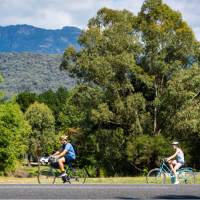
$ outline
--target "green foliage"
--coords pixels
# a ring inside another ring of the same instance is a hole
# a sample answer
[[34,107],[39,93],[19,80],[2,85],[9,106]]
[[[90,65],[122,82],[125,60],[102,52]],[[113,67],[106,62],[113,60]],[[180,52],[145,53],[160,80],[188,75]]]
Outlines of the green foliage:
[[35,102],[34,104],[30,105],[25,114],[25,116],[32,128],[32,131],[29,140],[29,150],[33,155],[37,157],[42,155],[44,154],[48,154],[52,153],[53,149],[53,146],[55,142],[54,140],[56,139],[55,134],[55,120],[51,110],[48,107],[48,106],[42,103]]
[[[195,38],[193,32],[184,20],[179,12],[174,11],[160,0],[146,0],[143,5],[139,14],[135,16],[127,10],[120,11],[103,8],[98,11],[96,16],[91,19],[88,24],[88,29],[82,32],[79,41],[83,48],[78,52],[72,48],[67,48],[63,56],[62,68],[68,70],[73,77],[77,77],[80,81],[79,89],[75,91],[73,100],[68,102],[62,117],[64,119],[67,112],[67,125],[84,128],[84,134],[90,142],[93,156],[86,151],[85,156],[89,159],[93,158],[93,164],[97,166],[97,171],[100,171],[102,165],[108,175],[111,171],[117,174],[122,169],[121,165],[117,167],[116,163],[124,159],[124,166],[129,172],[128,161],[134,163],[141,168],[147,165],[149,167],[154,166],[160,156],[164,156],[168,151],[167,140],[177,138],[187,140],[191,130],[196,136],[199,128],[198,123],[199,111],[198,107],[199,91],[199,66],[192,66],[199,62],[199,44]],[[113,151],[109,149],[114,155],[118,156],[117,150],[118,141],[115,140],[119,130],[122,134],[123,148],[120,152],[120,156],[113,160],[107,157],[108,153],[106,150],[101,150],[102,140],[101,134],[110,142],[106,145],[112,144]],[[113,171],[109,169],[108,159],[112,160]],[[91,98],[92,91],[98,91],[94,99]],[[188,135],[184,137],[183,128]],[[104,160],[100,155],[106,156],[107,160]],[[193,109],[197,111],[188,112]],[[71,120],[69,116],[74,116]],[[91,144],[92,141],[95,145]]]
[[[67,48],[63,56],[61,68],[67,70],[73,78],[77,78],[78,82],[77,86],[68,93],[63,88],[55,93],[53,88],[39,95],[27,93],[21,94],[17,97],[17,101],[20,105],[32,127],[32,131],[29,142],[29,149],[36,157],[42,153],[50,153],[54,147],[53,140],[55,139],[54,122],[57,130],[65,130],[70,127],[80,128],[80,133],[74,135],[73,141],[79,142],[78,146],[80,150],[81,164],[85,164],[96,170],[96,176],[106,176],[132,173],[132,167],[143,169],[150,168],[158,164],[159,159],[170,154],[168,141],[176,138],[183,143],[184,151],[189,162],[200,159],[196,150],[199,144],[200,120],[199,92],[200,84],[199,68],[200,58],[200,46],[189,26],[182,18],[181,13],[173,10],[160,0],[146,0],[137,16],[126,10],[119,11],[106,8],[99,9],[96,16],[89,20],[88,27],[79,37],[79,42],[82,47],[78,52],[72,47]],[[29,107],[35,100],[42,102],[49,106],[53,113],[43,104],[35,103]],[[56,66],[52,59],[59,61],[59,57],[53,56],[48,62]],[[34,90],[26,84],[22,89]],[[46,66],[46,60],[43,64],[39,63],[40,68]],[[13,59],[7,59],[6,64],[10,63]],[[38,88],[41,83],[34,83]],[[7,69],[3,62],[3,70]],[[52,77],[57,78],[48,74],[48,79]],[[191,143],[196,146],[190,148]],[[195,155],[188,156],[189,152]],[[27,56],[31,60],[33,56]],[[22,66],[28,65],[22,62]],[[37,68],[31,66],[32,70]],[[66,85],[68,83],[61,81]]]
[[[108,176],[113,175],[111,176],[116,175],[122,171],[122,173],[126,173],[123,170],[124,162],[124,156],[123,158],[124,152],[125,140],[123,129],[119,128],[120,129],[112,130],[100,129],[95,133],[96,137],[96,158],[98,162],[97,164],[98,164],[101,170],[102,166],[106,171],[103,173]],[[119,163],[121,163],[121,166],[119,166]]]
[[173,137],[179,138],[183,137],[186,138],[190,136],[195,135],[200,132],[199,125],[199,110],[200,106],[199,101],[200,76],[200,68],[195,65],[187,69],[181,70],[175,74],[169,82],[169,86],[167,88],[167,92],[165,97],[163,101],[166,107],[163,113],[164,117],[167,122],[171,124],[171,130],[174,132]]
[[60,130],[60,127],[59,114],[62,110],[68,96],[69,95],[67,89],[61,87],[55,92],[54,92],[51,90],[49,90],[40,94],[39,95],[34,93],[28,92],[23,92],[17,95],[16,100],[16,101],[20,106],[21,110],[24,112],[26,111],[28,107],[36,101],[46,104],[52,111],[55,119],[55,126],[56,130]]
[[87,128],[90,127],[91,119],[90,121],[91,112],[91,108],[95,107],[96,108],[98,104],[99,100],[100,102],[102,97],[102,93],[98,88],[94,88],[87,85],[81,84],[83,85],[79,85],[72,90],[71,91],[67,99],[65,104],[62,109],[60,113],[59,120],[63,128],[70,127],[83,127]]
[[166,85],[173,75],[174,72],[179,72],[179,70],[184,69],[191,65],[191,57],[195,61],[198,56],[198,50],[197,52],[198,43],[196,40],[192,31],[185,21],[184,22],[180,13],[176,11],[174,11],[160,0],[146,0],[143,5],[138,15],[138,25],[137,23],[138,30],[136,30],[140,33],[142,42],[143,50],[139,65],[141,65],[146,72],[154,77],[153,86],[154,84],[154,89],[155,99],[153,103],[151,112],[154,117],[154,134],[158,133],[164,129],[165,119],[166,118],[162,118],[162,113],[165,108],[163,104],[163,96],[166,90]]
[[142,168],[144,166],[148,167],[150,169],[154,166],[156,162],[159,166],[159,160],[169,156],[170,150],[170,146],[168,141],[161,135],[152,136],[146,135],[142,135],[140,136],[134,137],[130,137],[127,146],[126,150],[128,158],[129,161]]
[[27,92],[24,92],[20,93],[18,96],[17,94],[16,101],[20,106],[21,111],[22,109],[22,112],[25,112],[30,105],[34,103],[37,99],[37,95],[35,93]]
[[0,171],[4,171],[6,174],[15,169],[17,161],[22,158],[22,157],[27,150],[28,148],[28,138],[31,131],[31,128],[28,123],[24,118],[23,114],[20,110],[19,106],[15,104],[7,103],[5,104],[1,104],[0,107]]
[[59,115],[60,113],[63,109],[64,105],[69,97],[68,98],[69,94],[68,90],[62,87],[61,87],[55,92],[54,92],[51,90],[49,90],[45,92],[38,95],[38,101],[45,104],[52,110],[55,120],[55,126],[56,130],[60,130],[61,123],[60,123],[59,119]]
[[[121,127],[124,129],[134,129],[135,126],[142,133],[144,124],[141,124],[140,118],[142,118],[145,106],[145,101],[142,95],[134,93],[134,88],[132,84],[132,77],[138,76],[141,81],[150,82],[151,78],[149,78],[142,68],[137,65],[135,59],[135,55],[141,53],[141,50],[138,38],[132,31],[133,28],[136,23],[136,18],[128,11],[116,11],[104,8],[98,11],[97,16],[89,21],[88,30],[82,33],[79,39],[80,43],[84,47],[80,52],[76,52],[72,48],[67,49],[63,57],[62,67],[69,70],[73,74],[87,82],[90,87],[99,88],[102,94],[100,99],[95,102],[96,107],[90,106],[90,113],[89,117],[94,124],[103,124],[106,126],[112,126]],[[134,110],[129,111],[131,106]],[[130,111],[130,115],[126,114]]]

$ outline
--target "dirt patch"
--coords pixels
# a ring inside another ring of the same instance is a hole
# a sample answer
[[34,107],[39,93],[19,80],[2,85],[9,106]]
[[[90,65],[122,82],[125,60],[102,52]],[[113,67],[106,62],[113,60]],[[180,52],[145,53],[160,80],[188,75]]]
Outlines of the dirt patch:
[[30,177],[30,174],[24,170],[20,169],[16,170],[13,175],[13,176],[19,178],[26,178]]

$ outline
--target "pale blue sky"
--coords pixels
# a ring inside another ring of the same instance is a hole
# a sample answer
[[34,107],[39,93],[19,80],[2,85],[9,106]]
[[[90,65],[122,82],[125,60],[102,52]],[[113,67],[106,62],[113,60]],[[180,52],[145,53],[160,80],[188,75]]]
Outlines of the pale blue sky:
[[[140,9],[144,0],[0,0],[0,26],[3,26],[17,24],[28,24],[33,25],[39,27],[51,29],[59,29],[65,26],[76,26],[81,28],[85,28],[89,19],[95,15],[100,8],[105,7],[116,9],[126,9],[136,14]],[[200,22],[199,18],[200,14],[200,0],[163,0],[163,2],[168,4],[172,8],[181,12],[185,21],[190,25],[195,33],[196,37],[200,40]]]

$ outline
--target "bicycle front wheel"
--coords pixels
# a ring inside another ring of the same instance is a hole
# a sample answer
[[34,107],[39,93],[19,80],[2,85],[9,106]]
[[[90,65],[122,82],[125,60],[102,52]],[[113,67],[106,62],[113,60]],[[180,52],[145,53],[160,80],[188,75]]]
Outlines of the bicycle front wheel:
[[195,175],[193,171],[192,170],[182,169],[184,170],[180,170],[178,173],[178,179],[180,183],[185,184],[195,184]]
[[43,167],[39,170],[38,174],[38,178],[37,176],[38,179],[38,183],[41,184],[50,184],[54,183],[55,179],[55,170],[53,168],[49,167],[45,166],[47,167]]
[[146,177],[146,179],[147,183],[152,184],[165,184],[166,179],[166,175],[165,174],[161,172],[159,168],[155,168],[155,169],[150,170]]

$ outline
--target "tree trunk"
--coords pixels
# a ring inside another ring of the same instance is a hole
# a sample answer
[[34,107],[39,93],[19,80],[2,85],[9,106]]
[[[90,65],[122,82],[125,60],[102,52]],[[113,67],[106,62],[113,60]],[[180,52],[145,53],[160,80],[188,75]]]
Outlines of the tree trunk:
[[[155,105],[154,110],[154,136],[156,134],[157,128],[157,108]],[[158,90],[156,82],[154,85],[155,89],[155,97],[157,97],[158,93],[157,88]]]
[[136,123],[138,126],[140,134],[143,134],[143,132],[140,121],[138,114],[137,110],[136,112],[135,110],[136,118]]

